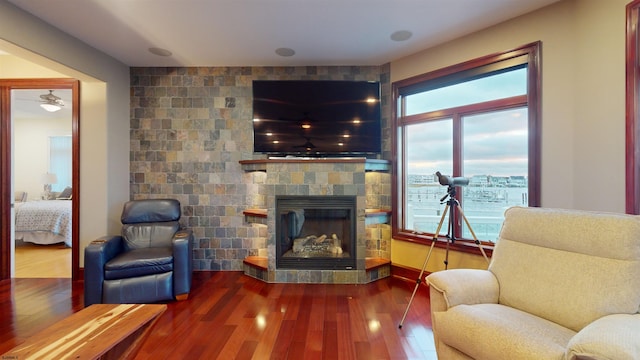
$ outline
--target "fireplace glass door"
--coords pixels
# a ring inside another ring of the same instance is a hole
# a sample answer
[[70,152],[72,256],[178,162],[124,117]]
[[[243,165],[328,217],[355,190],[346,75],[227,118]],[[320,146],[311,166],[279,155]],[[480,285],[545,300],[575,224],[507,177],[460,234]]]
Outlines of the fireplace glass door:
[[356,253],[356,196],[277,196],[276,201],[276,267],[284,269],[355,269]]

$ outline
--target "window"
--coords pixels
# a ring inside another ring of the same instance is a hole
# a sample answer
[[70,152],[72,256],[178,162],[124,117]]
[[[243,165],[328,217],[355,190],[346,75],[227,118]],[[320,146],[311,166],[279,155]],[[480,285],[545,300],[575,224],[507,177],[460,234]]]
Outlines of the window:
[[[511,206],[539,206],[539,121],[539,42],[508,52],[492,55],[394,83],[393,88],[396,107],[394,119],[395,136],[394,141],[396,181],[394,187],[394,238],[413,241],[426,241],[432,238],[441,220],[449,187],[440,185],[436,172],[453,177],[468,178],[468,185],[455,188],[455,196],[478,239],[489,244],[496,240],[502,224],[504,210]],[[473,237],[459,215],[453,233],[454,238],[462,240],[459,249],[465,249]],[[446,236],[449,223],[444,223],[439,233]]]
[[49,174],[56,174],[57,182],[52,185],[52,191],[56,192],[60,192],[67,187],[72,185],[72,140],[71,136],[51,136],[49,139],[49,146],[50,144],[49,155],[50,159],[49,164]]

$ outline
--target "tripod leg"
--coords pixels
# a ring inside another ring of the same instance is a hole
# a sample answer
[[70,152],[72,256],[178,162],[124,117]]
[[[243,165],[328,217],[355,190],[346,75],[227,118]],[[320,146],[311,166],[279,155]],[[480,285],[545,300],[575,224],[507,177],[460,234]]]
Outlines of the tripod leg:
[[432,253],[432,251],[439,235],[439,232],[441,228],[448,210],[449,206],[447,205],[444,210],[435,234],[432,241],[430,248],[424,262],[420,273],[417,280],[412,294],[403,315],[400,323],[398,328],[402,328],[405,319],[407,315],[409,309],[414,298],[418,288],[421,283],[423,274],[425,270]]
[[409,309],[421,282],[422,277],[428,262],[431,256],[433,248],[437,240],[433,239],[429,251],[417,280],[416,279],[416,284],[413,291],[409,301],[402,317],[401,321],[398,328],[402,328],[405,319],[407,315]]
[[449,204],[447,204],[444,209],[439,223],[433,238],[435,240],[437,240],[438,237],[445,218],[449,209]]
[[448,238],[447,240],[445,252],[445,261],[444,259],[445,270],[449,269],[448,268],[448,264],[449,252],[450,242]]
[[454,198],[450,198],[450,202],[452,203],[451,208],[451,212],[449,215],[448,230],[448,234],[446,243],[445,258],[444,262],[445,270],[447,270],[449,261],[448,262],[449,257],[450,243],[453,243],[455,238],[454,234],[455,228],[454,230],[455,218],[455,209],[456,211],[455,205],[456,203]]
[[490,262],[480,242],[477,238],[475,234],[475,233],[471,227],[469,222],[464,213],[460,205],[458,203],[457,207],[459,212],[464,220],[467,227],[471,233],[475,243],[477,245],[486,261],[489,265]]

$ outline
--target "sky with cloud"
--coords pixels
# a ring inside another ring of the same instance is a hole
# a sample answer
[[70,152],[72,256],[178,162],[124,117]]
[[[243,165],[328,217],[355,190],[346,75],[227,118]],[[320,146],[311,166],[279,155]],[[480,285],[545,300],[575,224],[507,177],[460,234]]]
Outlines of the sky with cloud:
[[[463,142],[464,176],[469,177],[476,175],[511,176],[527,176],[528,168],[528,130],[527,107],[470,115],[463,118]],[[409,96],[407,98],[407,114],[419,113],[507,97],[526,93],[526,68],[492,76]],[[437,171],[448,175],[452,173],[453,133],[451,119],[438,120],[410,125],[406,127],[407,145],[408,174],[433,174]]]
[[[497,112],[481,114],[465,117],[463,121],[463,142],[464,176],[469,177],[475,175],[509,176],[518,175],[527,176],[528,149],[527,108],[519,108]],[[407,127],[407,153],[409,166],[407,174],[434,174],[437,170],[444,174],[452,174],[452,166],[453,147],[452,138],[452,119],[444,119],[436,121],[414,124]]]

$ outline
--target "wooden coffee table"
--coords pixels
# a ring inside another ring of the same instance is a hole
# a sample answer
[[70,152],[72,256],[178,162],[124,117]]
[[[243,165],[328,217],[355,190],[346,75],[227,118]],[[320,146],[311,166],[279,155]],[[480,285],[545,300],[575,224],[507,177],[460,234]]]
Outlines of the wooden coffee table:
[[31,336],[23,343],[1,356],[0,359],[13,359],[17,360],[34,359],[130,359],[134,357],[146,335],[160,315],[166,310],[166,305],[160,304],[94,304]]

